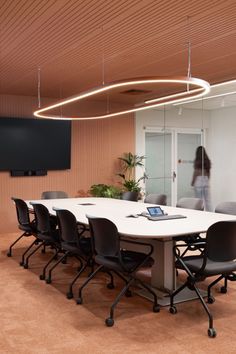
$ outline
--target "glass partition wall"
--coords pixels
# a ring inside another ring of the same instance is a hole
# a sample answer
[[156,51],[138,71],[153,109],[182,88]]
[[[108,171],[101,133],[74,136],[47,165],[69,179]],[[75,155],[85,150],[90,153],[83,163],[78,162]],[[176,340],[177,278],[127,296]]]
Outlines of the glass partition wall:
[[[210,168],[206,168],[202,159],[201,166],[198,165],[198,174],[210,182],[210,196],[211,205],[210,210],[214,210],[219,203],[225,201],[236,201],[235,177],[236,173],[236,156],[234,152],[236,145],[236,92],[236,84],[229,88],[233,93],[227,96],[213,98],[176,106],[169,106],[142,112],[136,113],[136,154],[145,156],[145,170],[148,176],[143,188],[145,194],[155,193],[167,195],[167,204],[175,206],[178,198],[200,196],[192,184],[192,180],[194,172],[194,162],[196,155],[196,149],[199,145],[204,147],[210,161]],[[215,94],[212,88],[211,96]],[[217,95],[219,90],[217,87]]]
[[[204,111],[202,101],[199,109],[192,110],[188,108],[165,107],[151,112],[137,114],[136,120],[137,139],[137,152],[145,156],[145,171],[148,177],[143,187],[145,195],[153,194],[167,194],[167,205],[171,205],[175,206],[178,200],[183,197],[192,197],[196,196],[194,187],[192,186],[192,182],[194,170],[194,161],[197,147],[206,145],[207,139],[207,131],[209,127],[209,111]],[[138,144],[139,134],[142,130],[142,138],[143,144]],[[202,175],[204,175],[204,169],[202,169]]]
[[194,197],[194,191],[191,184],[193,173],[193,164],[196,148],[202,144],[203,136],[202,131],[198,129],[192,130],[173,128],[162,131],[157,128],[147,129],[145,131],[145,149],[146,163],[145,167],[148,178],[145,185],[145,190],[146,194],[154,193],[167,195],[167,205],[176,205],[178,199],[182,197]]

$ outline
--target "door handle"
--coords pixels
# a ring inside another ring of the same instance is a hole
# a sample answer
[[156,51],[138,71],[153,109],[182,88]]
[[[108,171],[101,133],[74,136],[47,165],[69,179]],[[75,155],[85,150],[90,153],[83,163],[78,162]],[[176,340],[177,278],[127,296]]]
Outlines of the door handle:
[[174,183],[176,176],[176,172],[174,170],[172,176],[172,180]]

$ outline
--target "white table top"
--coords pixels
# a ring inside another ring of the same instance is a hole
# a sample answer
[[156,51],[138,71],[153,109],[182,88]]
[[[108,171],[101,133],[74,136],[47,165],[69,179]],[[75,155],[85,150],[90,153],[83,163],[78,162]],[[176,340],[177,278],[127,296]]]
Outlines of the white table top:
[[[236,216],[210,212],[199,211],[187,209],[164,206],[162,207],[164,211],[170,215],[173,214],[180,214],[186,216],[186,218],[169,220],[155,221],[148,220],[146,217],[140,216],[137,218],[127,217],[127,215],[134,214],[138,214],[146,210],[147,206],[148,207],[153,205],[140,202],[132,202],[123,200],[107,198],[67,198],[63,199],[33,200],[31,201],[43,204],[49,209],[50,213],[55,214],[51,207],[56,207],[70,210],[76,217],[77,221],[88,225],[88,220],[85,215],[97,216],[107,218],[115,223],[120,233],[127,236],[134,236],[142,238],[155,238],[166,239],[187,234],[205,232],[214,222],[225,220],[235,220]],[[90,203],[94,205],[81,205],[85,203]],[[30,201],[27,202],[29,206]]]

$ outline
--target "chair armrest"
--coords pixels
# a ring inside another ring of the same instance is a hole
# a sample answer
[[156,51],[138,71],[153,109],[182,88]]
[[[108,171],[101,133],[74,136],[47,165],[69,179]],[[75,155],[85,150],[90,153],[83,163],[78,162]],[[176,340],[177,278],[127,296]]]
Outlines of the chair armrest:
[[120,240],[122,240],[122,241],[127,243],[140,245],[142,246],[146,246],[150,248],[150,250],[147,255],[147,256],[151,256],[151,255],[153,252],[154,248],[152,244],[138,241],[124,239],[121,237],[120,236]]
[[[142,262],[137,265],[138,266],[131,271],[134,272],[138,269],[136,268],[138,268],[142,267],[147,261],[150,257],[153,252],[153,245],[150,245],[152,244],[137,241],[125,240],[127,239],[123,240],[120,236],[120,240],[124,241],[125,243],[149,247],[150,251],[148,253],[142,252],[145,257],[144,258]],[[120,252],[119,257],[119,259],[121,264],[123,268],[123,269],[127,271],[125,264],[124,264]]]
[[[183,267],[189,276],[193,278],[196,278],[197,274],[199,274],[204,270],[206,265],[207,259],[205,256],[205,250],[201,251],[201,255],[192,256],[195,257],[202,258],[202,264],[199,270],[195,273],[195,277],[184,261],[184,257],[183,256],[180,252],[179,248],[184,247],[186,247],[186,244],[185,244],[174,245],[173,250],[174,254],[177,260]],[[193,246],[200,248],[201,247],[205,248],[206,242],[195,242],[190,245]]]

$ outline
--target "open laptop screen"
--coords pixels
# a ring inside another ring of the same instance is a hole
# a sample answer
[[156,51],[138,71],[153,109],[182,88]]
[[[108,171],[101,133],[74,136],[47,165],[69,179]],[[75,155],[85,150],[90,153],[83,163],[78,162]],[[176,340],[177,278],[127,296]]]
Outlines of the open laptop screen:
[[164,215],[164,213],[162,209],[160,208],[162,207],[157,206],[155,207],[147,207],[147,208],[149,215],[153,217],[158,216]]

